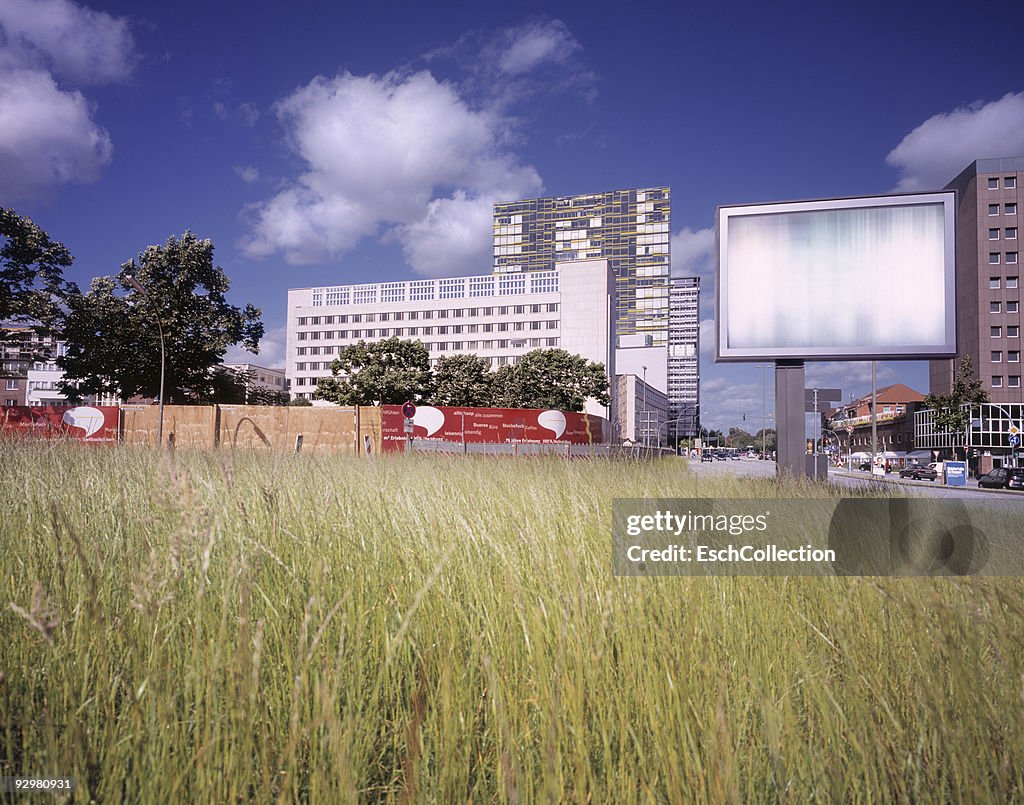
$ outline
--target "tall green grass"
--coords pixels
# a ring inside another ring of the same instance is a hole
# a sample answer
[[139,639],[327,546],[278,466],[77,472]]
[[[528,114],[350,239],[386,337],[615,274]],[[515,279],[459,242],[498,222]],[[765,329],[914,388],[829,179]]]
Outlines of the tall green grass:
[[227,451],[177,454],[6,443],[0,445],[4,482],[0,492],[0,773],[5,776],[74,776],[79,801],[589,801],[598,802],[1015,801],[1024,798],[1024,586],[1018,579],[618,578],[611,576],[611,502],[614,497],[819,496],[816,487],[765,480],[697,479],[676,460],[648,463],[418,457],[367,460]]

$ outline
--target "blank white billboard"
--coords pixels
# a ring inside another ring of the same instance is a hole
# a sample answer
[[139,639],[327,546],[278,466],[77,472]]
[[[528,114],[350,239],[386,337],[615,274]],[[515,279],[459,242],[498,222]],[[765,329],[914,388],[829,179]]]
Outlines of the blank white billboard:
[[717,361],[782,359],[847,360],[953,357],[956,353],[955,318],[955,193],[938,193],[724,207],[718,209],[718,273],[716,287]]

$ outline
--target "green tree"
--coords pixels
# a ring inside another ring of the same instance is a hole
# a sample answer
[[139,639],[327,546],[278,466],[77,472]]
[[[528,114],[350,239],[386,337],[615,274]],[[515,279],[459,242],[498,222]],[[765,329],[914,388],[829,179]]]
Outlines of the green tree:
[[[258,309],[249,304],[241,309],[227,302],[228,278],[223,269],[213,263],[214,244],[187,231],[179,238],[170,238],[164,246],[151,246],[135,260],[123,264],[117,278],[103,277],[94,280],[88,293],[70,295],[62,324],[68,352],[57,361],[65,373],[62,389],[74,401],[87,394],[113,393],[125,398],[136,396],[155,397],[159,394],[161,357],[159,329],[163,330],[166,352],[165,401],[180,402],[204,399],[217,379],[215,369],[230,346],[238,344],[255,353],[264,330]],[[128,278],[133,278],[144,291],[134,289]]]
[[494,377],[496,405],[513,408],[539,408],[581,412],[587,400],[592,398],[602,405],[610,403],[609,384],[603,364],[590,361],[561,349],[535,349],[521,357],[516,363],[500,367]]
[[969,356],[965,355],[961,357],[958,371],[954,371],[954,380],[949,394],[941,394],[929,393],[922,402],[923,408],[935,410],[934,426],[935,432],[946,432],[954,434],[954,438],[965,432],[970,422],[971,411],[962,407],[966,404],[978,404],[988,402],[990,398],[982,385],[982,381],[974,375],[973,362]]
[[774,451],[776,448],[776,429],[768,428],[759,430],[753,437],[755,447],[761,449],[763,437],[764,446],[767,451]]
[[490,360],[474,355],[450,355],[439,358],[433,373],[433,389],[430,396],[433,406],[475,406],[486,407],[494,405],[494,375],[490,370]]
[[[19,359],[28,361],[50,357],[46,352],[34,352],[31,346],[31,333],[36,332],[42,334],[50,332],[60,312],[60,302],[77,288],[63,279],[63,270],[71,266],[73,259],[69,251],[61,243],[51,240],[47,234],[28,218],[20,216],[11,209],[0,208],[0,342],[20,347]],[[3,327],[4,324],[22,324],[19,328]]]
[[755,439],[753,435],[741,428],[733,426],[729,430],[728,436],[725,439],[725,445],[729,447],[737,447],[735,448],[745,447],[754,443]]
[[430,396],[432,385],[428,351],[422,342],[391,338],[371,343],[364,341],[342,348],[331,366],[332,376],[319,381],[314,397],[343,405],[368,405],[401,404],[407,401],[419,402]]

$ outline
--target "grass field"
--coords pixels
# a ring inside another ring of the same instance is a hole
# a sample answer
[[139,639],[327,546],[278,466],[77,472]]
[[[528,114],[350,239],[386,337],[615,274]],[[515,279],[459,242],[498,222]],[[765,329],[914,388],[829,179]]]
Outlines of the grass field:
[[0,508],[0,775],[33,777],[74,776],[80,801],[589,801],[594,802],[1021,801],[1024,795],[1024,586],[1020,579],[618,578],[610,573],[610,509],[613,497],[781,497],[821,495],[811,487],[765,480],[695,479],[678,460],[644,463],[422,457],[367,460],[229,452],[177,453],[0,443]]

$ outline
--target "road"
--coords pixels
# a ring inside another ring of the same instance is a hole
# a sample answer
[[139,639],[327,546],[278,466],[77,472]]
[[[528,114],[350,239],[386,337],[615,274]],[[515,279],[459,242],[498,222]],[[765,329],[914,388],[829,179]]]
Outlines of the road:
[[[884,478],[875,478],[865,472],[841,470],[833,467],[829,469],[828,481],[855,489],[875,485],[885,485],[893,487],[894,492],[904,490],[909,495],[942,498],[948,498],[995,503],[1001,507],[1009,505],[1024,507],[1024,492],[1000,490],[979,489],[976,478],[967,479],[968,487],[948,487],[938,481],[933,482],[902,479],[894,472]],[[737,476],[774,477],[776,473],[776,462],[751,459],[730,460],[706,462],[690,460],[690,469],[697,474],[715,475],[727,474]]]

